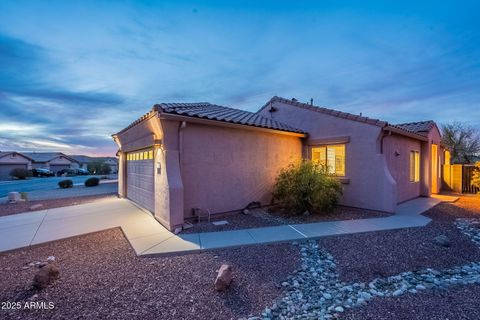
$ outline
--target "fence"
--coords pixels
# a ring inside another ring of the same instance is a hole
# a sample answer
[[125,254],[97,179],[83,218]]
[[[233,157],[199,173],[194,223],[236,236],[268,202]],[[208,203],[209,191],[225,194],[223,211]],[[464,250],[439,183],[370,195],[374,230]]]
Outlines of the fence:
[[459,193],[479,193],[480,189],[476,186],[472,186],[471,182],[473,174],[475,169],[474,165],[452,164],[454,165],[443,165],[443,189],[450,190]]

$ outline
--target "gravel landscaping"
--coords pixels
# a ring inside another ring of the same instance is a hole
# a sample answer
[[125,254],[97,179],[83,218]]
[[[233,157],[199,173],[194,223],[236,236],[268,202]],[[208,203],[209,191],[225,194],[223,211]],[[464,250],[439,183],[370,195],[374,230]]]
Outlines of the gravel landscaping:
[[[197,221],[192,221],[193,227],[182,231],[182,233],[191,233],[206,232],[223,231],[263,227],[291,224],[308,223],[343,220],[362,219],[390,216],[390,214],[383,212],[340,206],[338,206],[333,212],[327,213],[304,215],[300,215],[292,216],[288,215],[277,207],[251,209],[247,210],[248,214],[240,213],[225,215],[217,215],[213,217],[209,223],[204,217],[199,224]],[[219,225],[215,225],[211,222],[226,220],[229,224]]]
[[[0,301],[42,301],[55,303],[55,309],[39,311],[25,310],[0,310],[0,318],[17,319],[77,318],[81,315],[86,318],[127,319],[132,318],[189,319],[408,319],[477,319],[480,315],[478,300],[480,296],[480,197],[463,197],[456,203],[439,205],[424,214],[434,220],[425,227],[327,237],[319,240],[297,243],[242,247],[174,257],[137,258],[121,232],[116,229],[0,254]],[[60,278],[51,286],[39,292],[32,291],[31,282],[36,271],[35,262],[44,260],[53,255],[60,270]],[[231,288],[223,293],[215,291],[213,284],[217,270],[223,262],[233,265],[234,280]],[[254,220],[246,220],[244,226],[255,223],[256,216],[250,215]],[[275,219],[262,219],[270,223],[280,223]]]
[[[56,307],[52,310],[0,310],[1,319],[98,319],[235,319],[258,313],[276,297],[281,294],[280,284],[299,264],[298,248],[288,244],[246,247],[173,257],[151,258],[138,258],[135,254],[119,229],[113,229],[104,232],[58,241],[0,255],[0,301],[24,301],[53,302]],[[44,260],[53,255],[60,271],[60,277],[51,287],[39,292],[30,291],[31,282],[37,269],[31,262]],[[213,285],[217,270],[223,262],[233,265],[234,280],[229,290],[223,293],[216,292]]]
[[0,216],[4,216],[9,215],[31,211],[37,211],[61,207],[83,204],[92,202],[103,199],[117,197],[115,193],[111,193],[109,194],[105,194],[89,196],[76,197],[56,199],[44,200],[36,200],[24,201],[12,204],[8,203],[4,203],[0,204]]

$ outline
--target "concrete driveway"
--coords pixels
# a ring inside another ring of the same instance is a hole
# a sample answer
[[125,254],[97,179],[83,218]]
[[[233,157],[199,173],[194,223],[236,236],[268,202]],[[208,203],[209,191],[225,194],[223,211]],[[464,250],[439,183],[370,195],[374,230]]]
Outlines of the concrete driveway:
[[[154,235],[158,239],[162,238],[166,239],[174,235],[154,219],[152,215],[134,205],[126,199],[110,198],[92,203],[13,215],[0,217],[0,252],[65,238],[103,230],[116,227],[121,227],[126,237],[138,253],[147,249],[142,246],[143,242],[134,240]],[[140,243],[140,250],[136,248],[135,243]]]

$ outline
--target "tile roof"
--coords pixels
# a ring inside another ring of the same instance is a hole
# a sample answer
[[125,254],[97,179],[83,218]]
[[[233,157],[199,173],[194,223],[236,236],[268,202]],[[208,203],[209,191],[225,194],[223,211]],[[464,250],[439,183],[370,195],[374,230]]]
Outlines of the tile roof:
[[20,154],[27,156],[35,162],[47,162],[57,157],[61,156],[71,160],[77,161],[73,159],[66,155],[60,152],[21,152]]
[[116,162],[118,161],[118,159],[114,157],[94,157],[83,155],[69,155],[67,156],[75,160],[80,163],[89,163],[93,161],[105,161],[112,160]]
[[407,123],[395,124],[395,126],[408,131],[414,132],[419,134],[423,133],[427,133],[435,126],[435,122],[431,120],[426,120],[428,121],[413,122]]
[[202,102],[198,103],[163,103],[155,105],[154,108],[158,111],[164,113],[211,120],[251,126],[277,130],[304,134],[305,132],[302,130],[260,115],[256,113],[208,103],[206,102]]
[[326,114],[332,116],[365,123],[375,125],[382,127],[386,126],[388,123],[384,121],[378,119],[366,117],[349,113],[343,112],[336,110],[323,107],[316,106],[308,103],[303,103],[295,100],[274,96],[260,109],[257,113],[267,107],[273,102],[280,102],[288,104],[302,108]]

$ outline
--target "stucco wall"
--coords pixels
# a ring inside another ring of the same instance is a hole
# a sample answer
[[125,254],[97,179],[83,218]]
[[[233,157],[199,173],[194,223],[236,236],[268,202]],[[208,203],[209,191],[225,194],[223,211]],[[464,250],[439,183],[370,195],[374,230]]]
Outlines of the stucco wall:
[[[324,139],[348,136],[350,141],[346,145],[346,176],[349,180],[349,184],[344,184],[344,193],[341,199],[341,204],[356,207],[391,212],[395,210],[397,199],[396,183],[389,171],[384,155],[380,153],[380,138],[383,130],[378,126],[368,124],[336,117],[311,110],[300,108],[276,100],[273,105],[278,111],[272,113],[268,112],[269,108],[263,109],[260,114],[288,124],[297,128],[301,128],[309,133],[309,137],[306,143],[316,139]],[[307,147],[304,147],[304,156],[308,156]]]
[[385,137],[383,143],[383,151],[390,171],[397,184],[397,199],[398,203],[420,196],[420,188],[421,182],[410,182],[410,151],[416,151],[421,152],[421,141],[394,134],[392,134]]
[[191,217],[192,208],[210,209],[212,213],[226,212],[243,209],[252,201],[258,201],[264,204],[270,203],[275,179],[280,169],[287,166],[290,162],[301,160],[302,145],[301,139],[297,137],[257,131],[191,123],[187,123],[182,133],[181,152],[180,156],[182,177],[184,189],[184,207],[185,217]]
[[8,154],[0,158],[0,164],[27,164],[28,169],[32,168],[31,167],[31,160],[22,156],[18,154]]

